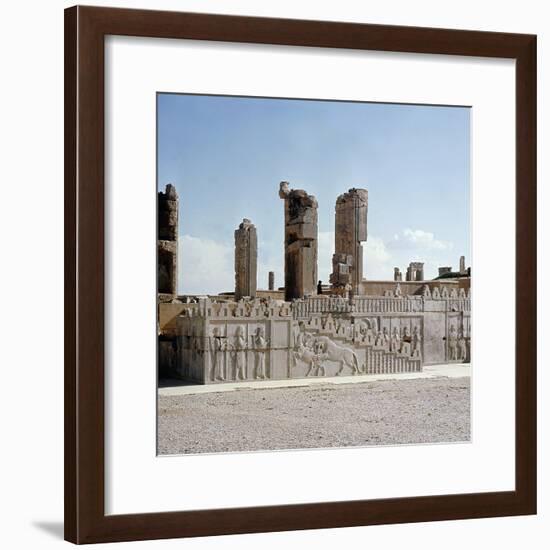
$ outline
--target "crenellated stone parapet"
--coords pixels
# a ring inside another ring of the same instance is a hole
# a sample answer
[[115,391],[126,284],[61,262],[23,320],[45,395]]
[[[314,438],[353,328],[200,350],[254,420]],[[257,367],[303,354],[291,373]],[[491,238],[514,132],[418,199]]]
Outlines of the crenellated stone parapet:
[[242,299],[237,302],[217,302],[207,298],[198,300],[197,304],[192,304],[182,312],[182,316],[186,317],[216,319],[235,318],[244,318],[259,317],[263,318],[282,317],[292,317],[292,304],[271,299]]
[[463,289],[459,292],[454,291],[450,293],[444,292],[442,296],[437,288],[435,293],[425,296],[410,295],[404,296],[389,295],[380,297],[366,296],[356,296],[349,300],[339,297],[313,297],[292,301],[292,310],[294,318],[299,319],[307,318],[312,315],[329,313],[334,314],[401,313],[413,313],[427,311],[470,311],[470,299]]

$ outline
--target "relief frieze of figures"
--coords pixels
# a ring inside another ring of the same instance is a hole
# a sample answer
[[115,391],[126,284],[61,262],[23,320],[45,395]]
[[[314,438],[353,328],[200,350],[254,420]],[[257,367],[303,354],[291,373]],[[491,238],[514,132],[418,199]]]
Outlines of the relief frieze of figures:
[[[220,382],[230,380],[238,381],[251,379],[262,380],[269,378],[267,373],[266,362],[266,356],[269,347],[269,343],[265,336],[264,328],[260,326],[255,329],[248,343],[245,333],[245,328],[239,324],[235,329],[234,337],[223,336],[219,326],[214,326],[210,340],[211,372],[211,380]],[[249,368],[247,357],[248,350],[252,353],[253,361]],[[250,376],[248,370],[252,371]]]

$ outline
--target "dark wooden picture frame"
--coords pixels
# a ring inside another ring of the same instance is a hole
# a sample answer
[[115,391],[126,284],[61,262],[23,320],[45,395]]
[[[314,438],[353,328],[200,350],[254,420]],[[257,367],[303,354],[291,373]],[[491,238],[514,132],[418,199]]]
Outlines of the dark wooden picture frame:
[[[86,543],[290,530],[536,514],[536,99],[536,37],[532,35],[326,22],[73,6],[65,11],[65,539],[75,543]],[[126,515],[104,515],[104,398],[104,36],[114,35],[373,50],[515,59],[516,68],[516,272],[515,442],[515,491],[305,504]]]

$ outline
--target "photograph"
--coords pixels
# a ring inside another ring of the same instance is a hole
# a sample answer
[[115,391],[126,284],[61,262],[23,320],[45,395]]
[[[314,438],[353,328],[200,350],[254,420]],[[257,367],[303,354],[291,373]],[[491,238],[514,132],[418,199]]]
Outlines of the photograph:
[[402,104],[287,98],[202,95],[158,92],[157,97],[157,328],[158,338],[157,454],[171,455],[471,442],[471,306],[471,227],[470,204],[471,109],[466,106]]

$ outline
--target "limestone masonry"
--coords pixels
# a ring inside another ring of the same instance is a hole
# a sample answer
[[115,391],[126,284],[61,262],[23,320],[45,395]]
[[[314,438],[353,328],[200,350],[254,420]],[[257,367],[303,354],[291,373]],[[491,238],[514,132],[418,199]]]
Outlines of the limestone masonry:
[[173,185],[168,184],[163,192],[158,192],[158,292],[163,293],[170,294],[175,296],[177,292],[177,257],[178,235],[178,214],[179,202],[177,193]]
[[285,248],[285,300],[289,301],[316,293],[317,279],[317,267],[318,239],[317,202],[315,197],[300,189],[290,189],[288,182],[280,182],[279,197],[284,200],[285,232],[284,240]]
[[352,294],[357,294],[363,279],[363,251],[362,242],[367,241],[367,226],[368,194],[366,190],[353,188],[338,197],[335,208],[335,253],[332,260],[333,270],[329,281],[336,287],[345,287],[350,284]]
[[248,219],[244,219],[235,232],[235,300],[239,300],[245,296],[254,298],[256,295],[257,271],[257,235],[255,226]]
[[177,296],[177,266],[178,196],[171,184],[159,196],[159,243],[158,247],[159,277],[159,369],[161,374],[204,384],[253,380],[417,372],[426,364],[470,362],[470,272],[461,256],[458,273],[447,267],[440,268],[440,280],[424,281],[424,263],[416,261],[410,263],[403,282],[400,268],[395,268],[392,281],[368,281],[363,278],[363,244],[367,239],[368,193],[363,189],[351,189],[337,198],[335,210],[335,252],[332,263],[331,286],[317,295],[317,200],[303,190],[290,188],[288,182],[281,182],[278,195],[284,202],[284,221],[285,279],[284,292],[275,290],[274,272],[269,273],[268,290],[257,290],[257,234],[255,225],[246,217],[235,231],[235,292],[211,296]]

